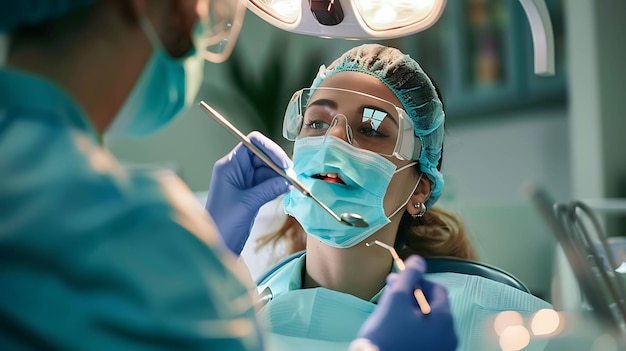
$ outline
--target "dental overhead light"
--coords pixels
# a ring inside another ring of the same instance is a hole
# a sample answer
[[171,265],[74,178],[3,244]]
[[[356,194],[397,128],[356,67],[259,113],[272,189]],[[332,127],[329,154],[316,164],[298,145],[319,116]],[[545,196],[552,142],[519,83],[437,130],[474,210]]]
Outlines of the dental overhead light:
[[447,0],[276,0],[248,0],[248,8],[257,15],[274,26],[292,32],[325,37],[355,39],[385,39],[399,37],[424,30],[434,24],[440,18]]
[[[278,28],[291,32],[329,38],[358,39],[387,39],[405,36],[425,30],[434,24],[441,17],[447,0],[247,0],[248,8],[259,17]],[[519,0],[523,7],[528,18],[532,33],[534,48],[535,74],[548,76],[554,74],[554,41],[550,17],[544,0]]]

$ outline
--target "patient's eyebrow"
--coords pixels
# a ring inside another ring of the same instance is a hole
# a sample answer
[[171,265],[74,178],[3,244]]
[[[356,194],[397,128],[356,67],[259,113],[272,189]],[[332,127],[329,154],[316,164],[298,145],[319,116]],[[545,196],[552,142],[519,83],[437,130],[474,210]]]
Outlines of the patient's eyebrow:
[[333,109],[337,109],[337,105],[335,101],[327,99],[319,99],[310,103],[309,106],[322,106],[329,107]]

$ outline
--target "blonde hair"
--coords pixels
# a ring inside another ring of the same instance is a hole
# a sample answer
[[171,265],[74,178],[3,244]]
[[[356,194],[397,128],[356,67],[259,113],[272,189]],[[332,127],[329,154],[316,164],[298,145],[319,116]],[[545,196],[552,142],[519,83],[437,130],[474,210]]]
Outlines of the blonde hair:
[[[306,246],[306,234],[304,230],[294,217],[287,215],[278,229],[262,236],[256,240],[256,252],[267,245],[272,245],[273,253],[271,260],[273,264],[277,262],[282,258],[299,251],[305,250]],[[277,245],[282,242],[286,244],[285,252],[278,254],[276,250]]]
[[[453,257],[474,260],[478,259],[477,253],[471,242],[464,225],[456,215],[442,208],[432,207],[420,218],[414,218],[405,212],[400,222],[396,239],[394,245],[399,254],[403,259],[412,254],[418,254],[425,258],[434,257]],[[286,244],[286,251],[284,256],[306,249],[306,233],[295,218],[287,215],[280,228],[257,239],[257,250],[269,244],[275,249],[277,244],[283,240]],[[276,261],[282,257],[274,257]]]
[[414,219],[412,216],[405,212],[400,222],[396,239],[395,247],[401,257],[405,258],[412,254],[417,254],[426,258],[431,257],[453,257],[473,260],[477,260],[478,256],[464,225],[460,219],[450,211],[434,206],[425,213],[423,217]]

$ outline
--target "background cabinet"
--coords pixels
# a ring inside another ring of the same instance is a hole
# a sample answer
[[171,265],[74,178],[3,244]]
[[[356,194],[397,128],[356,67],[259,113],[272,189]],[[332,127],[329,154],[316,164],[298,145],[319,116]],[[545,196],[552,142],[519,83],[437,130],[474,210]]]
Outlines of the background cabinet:
[[519,0],[449,0],[440,21],[427,30],[405,38],[397,39],[392,43],[416,59],[439,87],[443,93],[449,121],[474,116],[497,114],[501,112],[529,108],[547,104],[563,104],[566,98],[566,81],[564,55],[564,30],[561,0],[546,0],[552,18],[555,36],[556,74],[551,77],[537,77],[533,71],[533,47],[529,24]]

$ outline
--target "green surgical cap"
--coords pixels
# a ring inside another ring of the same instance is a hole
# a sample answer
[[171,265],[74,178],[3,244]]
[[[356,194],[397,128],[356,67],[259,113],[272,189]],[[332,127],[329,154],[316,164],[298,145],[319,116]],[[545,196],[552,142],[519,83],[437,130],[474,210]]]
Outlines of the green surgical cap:
[[9,33],[19,27],[27,25],[32,25],[64,15],[80,7],[92,4],[100,0],[0,0],[0,33]]
[[397,49],[376,44],[364,44],[346,52],[327,67],[322,66],[311,87],[316,88],[328,77],[338,72],[351,71],[366,73],[379,79],[394,93],[413,122],[415,135],[421,140],[422,148],[419,159],[420,170],[427,175],[432,182],[431,195],[426,204],[429,208],[435,203],[441,194],[444,183],[443,177],[437,166],[441,158],[442,151],[445,117],[442,104],[431,81],[415,60]]

